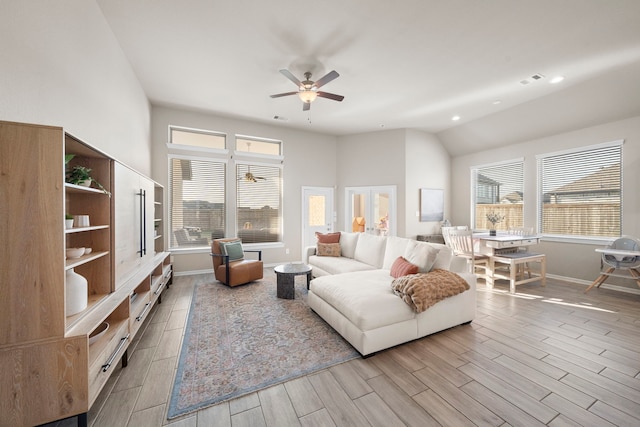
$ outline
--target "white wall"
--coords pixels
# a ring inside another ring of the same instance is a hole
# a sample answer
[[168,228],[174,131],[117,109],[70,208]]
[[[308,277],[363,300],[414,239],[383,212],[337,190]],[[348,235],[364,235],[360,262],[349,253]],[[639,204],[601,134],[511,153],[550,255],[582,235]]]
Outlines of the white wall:
[[[238,134],[282,140],[285,160],[283,174],[283,214],[285,219],[283,233],[284,245],[280,248],[271,248],[263,250],[263,261],[269,265],[302,260],[301,247],[301,190],[302,186],[313,186],[334,187],[336,183],[336,137],[290,129],[286,127],[228,118],[196,112],[158,106],[152,108],[152,137],[153,143],[152,160],[155,179],[168,189],[168,168],[167,157],[168,129],[169,125],[181,126],[227,133],[229,143],[233,143],[234,134]],[[208,250],[185,254],[174,253],[174,267],[177,272],[210,270],[212,266]],[[235,218],[227,218],[228,225],[235,223]],[[286,254],[287,247],[291,253]]]
[[339,216],[339,229],[344,231],[344,187],[356,186],[395,185],[397,189],[397,236],[414,238],[419,234],[431,234],[440,232],[440,222],[420,222],[416,214],[419,210],[419,188],[445,189],[445,218],[449,211],[450,157],[436,136],[416,130],[398,129],[338,137],[338,191],[337,196]]
[[0,120],[60,126],[73,135],[145,174],[150,175],[150,105],[123,52],[95,2],[83,0],[30,1],[2,1],[0,8]]
[[405,236],[412,238],[422,234],[439,234],[441,225],[439,221],[421,222],[415,213],[420,211],[420,197],[419,192],[421,188],[444,189],[444,218],[449,218],[450,212],[450,172],[451,158],[436,136],[423,132],[411,130],[406,130],[406,150],[405,154],[406,172],[405,214],[406,222]]
[[404,214],[405,192],[405,130],[400,130],[389,130],[338,137],[337,154],[337,177],[338,187],[335,195],[337,204],[338,216],[338,225],[336,229],[349,231],[349,228],[345,228],[344,219],[345,210],[344,203],[345,187],[362,186],[373,186],[396,185],[398,214],[397,225],[397,236],[405,236],[405,218]]
[[[469,224],[471,215],[470,182],[470,167],[524,157],[524,224],[533,227],[536,223],[536,186],[537,172],[535,155],[618,140],[624,138],[623,155],[623,235],[640,236],[640,193],[638,186],[640,179],[640,116],[520,143],[493,150],[452,158],[452,205],[451,216],[453,224]],[[547,255],[547,270],[549,274],[574,278],[587,282],[593,281],[598,275],[600,267],[600,256],[593,249],[604,246],[606,242],[580,243],[545,241],[535,249]],[[637,288],[634,282],[615,280],[611,282],[632,288]]]

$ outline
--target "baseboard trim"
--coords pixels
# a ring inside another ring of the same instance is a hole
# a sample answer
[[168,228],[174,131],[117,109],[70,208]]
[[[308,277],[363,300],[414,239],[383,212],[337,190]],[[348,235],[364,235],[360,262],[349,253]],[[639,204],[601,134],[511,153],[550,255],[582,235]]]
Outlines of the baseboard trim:
[[[174,271],[173,275],[177,277],[178,276],[186,276],[204,274],[213,274],[213,269],[206,269],[202,270],[191,270],[187,271],[177,272]],[[273,263],[271,264],[264,264],[265,269],[266,268],[272,268],[282,264],[284,263]]]
[[[547,277],[572,283],[579,285],[589,286],[592,282],[581,279],[551,274],[546,274]],[[640,288],[638,289],[603,283],[600,287],[606,289],[633,294],[640,295]],[[184,276],[204,274],[213,274],[213,269],[206,269],[204,270],[194,270],[179,272],[174,272],[173,275],[177,277],[180,276]],[[271,268],[281,264],[280,263],[264,264],[265,268]]]
[[[626,287],[622,286],[603,283],[600,288],[633,294],[640,295],[640,288],[636,288]],[[546,274],[547,277],[555,279],[569,282],[581,285],[589,286],[594,281],[589,281],[581,279],[574,278],[556,275],[550,274]]]
[[207,269],[203,270],[194,270],[178,272],[174,272],[173,275],[177,277],[178,276],[186,276],[204,274],[213,274],[213,270],[211,269]]

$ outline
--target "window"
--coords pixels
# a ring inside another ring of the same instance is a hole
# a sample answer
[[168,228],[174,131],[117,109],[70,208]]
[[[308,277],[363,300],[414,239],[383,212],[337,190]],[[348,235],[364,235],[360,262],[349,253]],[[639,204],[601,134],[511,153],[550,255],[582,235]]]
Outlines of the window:
[[505,218],[495,225],[496,229],[506,230],[510,228],[523,226],[523,160],[519,159],[503,163],[474,167],[471,170],[472,181],[473,229],[489,229],[494,227],[487,219],[487,214],[496,213]]
[[238,236],[242,239],[243,243],[270,243],[282,241],[282,172],[281,142],[243,136],[236,136],[236,152],[241,153],[236,161],[236,212]]
[[546,235],[596,237],[617,237],[621,236],[622,216],[622,141],[616,141],[611,143],[558,153],[547,154],[538,156],[539,202],[539,224],[541,232]]
[[236,138],[236,151],[254,154],[260,154],[272,156],[281,156],[281,141],[264,139],[237,135]]
[[282,141],[237,135],[233,152],[227,149],[225,133],[169,126],[169,197],[170,249],[202,249],[210,247],[212,239],[237,236],[246,244],[282,243],[282,172],[283,168]]
[[281,241],[280,233],[282,218],[280,203],[281,185],[281,169],[276,166],[260,166],[253,164],[236,164],[237,192],[237,223],[238,235],[244,243],[258,243],[277,242]]
[[172,126],[169,127],[169,140],[171,144],[182,145],[182,146],[203,148],[226,149],[226,135],[222,133]]
[[170,181],[169,210],[171,229],[171,248],[180,248],[209,247],[212,238],[221,238],[225,236],[225,184],[226,164],[222,162],[208,159],[201,159],[170,157],[169,177]]

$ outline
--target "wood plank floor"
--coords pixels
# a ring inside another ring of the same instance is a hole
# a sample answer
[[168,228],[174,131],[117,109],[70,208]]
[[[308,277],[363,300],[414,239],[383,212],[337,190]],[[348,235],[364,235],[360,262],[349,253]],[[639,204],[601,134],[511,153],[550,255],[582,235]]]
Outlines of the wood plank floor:
[[[519,286],[517,295],[509,295],[507,282],[489,291],[481,282],[478,287],[477,318],[469,325],[461,326],[378,353],[365,359],[357,359],[170,421],[166,420],[167,407],[194,283],[205,276],[176,276],[173,286],[163,294],[163,303],[155,308],[144,332],[131,345],[129,367],[116,371],[89,415],[89,424],[96,427],[169,425],[173,427],[216,426],[438,426],[640,426],[640,296],[603,289],[593,289],[585,296],[584,286],[548,279],[546,288],[533,284]],[[75,420],[68,420],[58,425],[75,425]],[[270,268],[264,274],[273,274]]]

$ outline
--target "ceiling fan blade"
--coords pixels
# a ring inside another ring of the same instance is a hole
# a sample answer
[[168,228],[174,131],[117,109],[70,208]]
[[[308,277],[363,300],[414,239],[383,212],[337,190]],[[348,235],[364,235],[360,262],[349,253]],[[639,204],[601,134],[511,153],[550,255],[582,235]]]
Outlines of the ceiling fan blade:
[[315,82],[314,85],[316,88],[320,88],[322,86],[339,77],[339,74],[334,70],[333,70]]
[[297,91],[293,91],[293,92],[280,93],[278,94],[270,95],[271,98],[276,98],[280,97],[294,95],[299,93]]
[[307,111],[310,110],[310,104],[312,103],[303,102],[303,111]]
[[344,96],[330,93],[326,92],[318,91],[317,94],[317,96],[325,98],[330,99],[337,101],[342,101],[344,98]]
[[285,69],[281,69],[280,72],[282,74],[290,80],[299,87],[303,85],[302,84],[299,79],[294,76],[289,70]]

